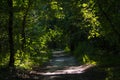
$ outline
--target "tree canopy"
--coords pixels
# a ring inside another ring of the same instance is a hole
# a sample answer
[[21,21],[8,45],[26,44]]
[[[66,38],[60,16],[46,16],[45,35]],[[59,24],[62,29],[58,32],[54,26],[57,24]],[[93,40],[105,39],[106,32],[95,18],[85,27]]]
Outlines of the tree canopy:
[[0,66],[8,65],[9,63],[9,67],[22,67],[29,68],[34,65],[42,65],[42,64],[50,59],[52,54],[51,55],[52,50],[60,49],[68,51],[72,54],[78,58],[78,60],[85,62],[89,62],[89,60],[94,61],[98,61],[98,63],[101,59],[96,58],[96,56],[109,55],[119,55],[120,53],[120,31],[119,33],[120,27],[120,4],[119,6],[120,1],[118,0],[1,0],[0,5]]

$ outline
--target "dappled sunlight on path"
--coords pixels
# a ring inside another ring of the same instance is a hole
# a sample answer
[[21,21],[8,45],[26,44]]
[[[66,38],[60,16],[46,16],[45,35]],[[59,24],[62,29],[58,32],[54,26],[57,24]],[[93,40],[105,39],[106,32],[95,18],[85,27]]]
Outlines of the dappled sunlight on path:
[[48,72],[50,71],[46,72],[42,73],[42,72],[31,71],[30,74],[44,75],[45,77],[45,75],[48,76],[48,75],[51,76],[62,75],[66,74],[64,75],[69,74],[78,74],[82,73],[86,70],[94,66],[95,65],[86,64],[85,65],[77,66],[66,67],[66,69],[61,70],[57,70],[53,72]]
[[[32,80],[94,80],[92,79],[96,78],[96,77],[93,77],[93,75],[97,75],[97,78],[97,80],[102,80],[103,77],[101,77],[101,74],[104,74],[100,72],[100,75],[98,71],[94,71],[91,69],[95,67],[95,65],[89,64],[81,64],[71,55],[67,53],[64,53],[64,51],[54,51],[53,54],[52,58],[46,65],[46,66],[41,67],[43,68],[37,67],[30,71],[22,77],[22,79],[29,80],[29,79]],[[21,77],[21,74],[20,75]]]
[[[64,51],[55,51],[54,50],[52,59],[48,62],[47,67],[46,65],[43,69],[44,71],[39,70],[39,68],[35,70],[30,71],[30,73],[28,74],[32,75],[43,76],[43,80],[58,80],[61,78],[66,80],[65,78],[69,77],[68,76],[64,77],[65,75],[69,75],[72,79],[72,76],[76,76],[76,74],[79,78],[79,74],[82,74],[83,73],[88,69],[95,66],[96,65],[87,64],[81,65],[74,57],[69,54],[64,53]],[[79,80],[79,79],[81,80],[81,78],[77,79]],[[39,77],[38,79],[40,79]],[[57,79],[56,78],[57,76]],[[59,76],[59,79],[58,78]]]

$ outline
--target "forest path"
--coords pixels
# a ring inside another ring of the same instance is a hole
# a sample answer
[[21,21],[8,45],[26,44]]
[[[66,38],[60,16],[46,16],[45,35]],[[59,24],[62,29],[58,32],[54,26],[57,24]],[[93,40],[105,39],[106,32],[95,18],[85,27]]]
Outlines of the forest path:
[[77,61],[72,55],[64,53],[64,51],[54,51],[53,54],[52,59],[48,62],[47,66],[43,68],[44,72],[39,72],[39,69],[35,71],[33,71],[29,72],[33,74],[34,73],[35,73],[46,76],[53,76],[67,74],[77,74],[85,72],[83,71],[89,68],[95,66],[93,65],[88,64],[90,65],[87,64],[83,65],[78,64],[80,63],[78,62]]
[[[54,51],[53,54],[52,58],[47,64],[47,65],[42,68],[37,68],[29,72],[29,76],[27,75],[25,80],[28,79],[26,80],[30,79],[28,80],[90,80],[91,74],[92,73],[87,73],[87,77],[85,76],[84,75],[85,72],[91,68],[95,66],[94,65],[88,64],[81,65],[72,55],[65,53],[63,52],[65,51]],[[90,74],[89,77],[89,79],[88,78],[88,74]]]

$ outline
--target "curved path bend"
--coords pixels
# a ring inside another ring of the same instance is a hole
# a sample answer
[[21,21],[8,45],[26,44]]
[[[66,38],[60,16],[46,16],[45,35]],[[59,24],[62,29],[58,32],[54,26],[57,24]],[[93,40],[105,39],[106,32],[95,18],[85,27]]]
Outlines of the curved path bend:
[[[28,80],[94,80],[92,79],[97,80],[101,79],[102,80],[100,75],[96,77],[98,78],[96,79],[94,79],[93,76],[91,76],[93,72],[89,71],[91,72],[86,73],[86,71],[93,67],[94,67],[94,65],[86,64],[82,65],[78,62],[77,61],[74,57],[69,54],[65,53],[63,52],[65,51],[54,51],[53,54],[52,58],[44,68],[40,69],[38,68],[37,70],[33,70],[29,72],[29,76],[27,76]],[[96,75],[96,72],[95,73]]]

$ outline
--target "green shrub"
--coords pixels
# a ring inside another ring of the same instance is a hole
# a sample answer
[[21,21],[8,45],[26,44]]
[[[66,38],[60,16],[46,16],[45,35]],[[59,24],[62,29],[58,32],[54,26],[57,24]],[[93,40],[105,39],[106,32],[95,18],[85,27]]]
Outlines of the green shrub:
[[95,61],[92,59],[94,59],[93,56],[95,54],[96,50],[91,44],[90,46],[90,43],[86,41],[82,41],[84,42],[80,42],[74,52],[74,54],[78,59],[80,62],[85,63],[94,63],[95,65]]

